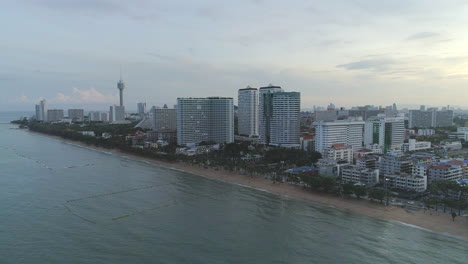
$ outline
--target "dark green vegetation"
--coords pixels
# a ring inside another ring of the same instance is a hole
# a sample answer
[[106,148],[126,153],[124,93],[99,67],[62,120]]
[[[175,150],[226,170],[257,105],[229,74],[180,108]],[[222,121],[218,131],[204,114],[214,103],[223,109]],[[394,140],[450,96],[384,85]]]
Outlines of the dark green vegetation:
[[440,207],[444,213],[447,211],[448,207],[453,214],[455,209],[460,216],[462,210],[468,209],[468,203],[465,197],[467,197],[468,193],[468,186],[463,186],[454,181],[445,181],[442,180],[438,181],[433,181],[428,189],[430,195],[424,199],[424,203],[428,209],[434,209],[437,211]]
[[[65,139],[75,140],[90,145],[111,149],[117,149],[141,156],[159,159],[166,161],[175,161],[175,155],[164,154],[148,149],[133,148],[130,142],[125,139],[126,135],[135,133],[139,129],[135,129],[133,124],[110,125],[99,123],[92,123],[85,126],[77,124],[71,124],[59,123],[55,124],[35,122],[29,122],[29,129],[32,131],[61,137]],[[96,137],[84,135],[81,132],[83,131],[93,131],[96,135]],[[102,133],[107,133],[112,137],[108,138],[102,137]]]
[[338,195],[345,197],[351,197],[353,194],[358,200],[362,197],[367,197],[372,200],[376,200],[382,203],[385,198],[388,198],[392,195],[391,192],[386,190],[379,187],[368,187],[351,183],[346,183],[342,184],[339,180],[333,177],[329,177],[313,176],[303,174],[298,176],[303,183],[305,187],[315,191],[321,191],[327,193]]

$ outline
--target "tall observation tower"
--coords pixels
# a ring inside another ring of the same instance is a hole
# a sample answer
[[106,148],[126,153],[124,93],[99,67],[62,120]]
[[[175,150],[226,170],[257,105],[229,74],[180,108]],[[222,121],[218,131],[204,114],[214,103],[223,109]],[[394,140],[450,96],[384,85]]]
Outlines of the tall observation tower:
[[118,83],[117,84],[117,88],[119,89],[120,101],[120,105],[122,108],[123,104],[123,91],[125,87],[125,84],[122,79],[122,74],[120,71],[120,79]]

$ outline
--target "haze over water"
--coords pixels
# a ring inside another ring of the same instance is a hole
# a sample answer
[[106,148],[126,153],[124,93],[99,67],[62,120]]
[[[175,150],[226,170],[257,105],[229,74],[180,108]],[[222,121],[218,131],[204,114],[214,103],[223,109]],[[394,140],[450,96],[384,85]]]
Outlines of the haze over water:
[[[466,263],[468,251],[467,241],[403,225],[399,223],[372,218],[274,195],[266,192],[213,180],[133,160],[114,154],[96,151],[25,131],[8,124],[0,124],[0,249],[0,263]],[[6,122],[19,116],[13,117],[0,113],[0,123]]]

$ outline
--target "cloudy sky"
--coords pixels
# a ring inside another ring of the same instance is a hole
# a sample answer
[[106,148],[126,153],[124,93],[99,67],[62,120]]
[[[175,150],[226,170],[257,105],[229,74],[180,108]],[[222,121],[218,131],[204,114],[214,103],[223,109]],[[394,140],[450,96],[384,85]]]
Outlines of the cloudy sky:
[[424,0],[366,0],[286,1],[262,0],[236,1],[202,0],[196,1],[113,0],[4,0],[0,9],[1,36],[0,47],[0,110],[33,110],[36,102],[41,98],[48,99],[50,107],[81,107],[96,109],[107,109],[108,105],[118,102],[116,85],[121,65],[126,86],[125,103],[128,109],[136,109],[136,102],[145,101],[150,105],[175,104],[176,97],[237,96],[237,89],[247,86],[258,87],[271,83],[282,86],[286,91],[301,91],[303,109],[334,102],[337,106],[406,104],[449,105],[468,106],[468,2],[453,0],[436,1]]

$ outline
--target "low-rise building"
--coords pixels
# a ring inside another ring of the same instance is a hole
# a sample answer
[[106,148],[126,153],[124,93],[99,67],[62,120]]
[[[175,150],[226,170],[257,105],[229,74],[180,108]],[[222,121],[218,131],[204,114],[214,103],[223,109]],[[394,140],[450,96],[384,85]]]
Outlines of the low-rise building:
[[308,135],[301,137],[300,140],[302,150],[307,151],[305,152],[310,152],[315,151],[315,137],[311,135]]
[[319,160],[316,164],[319,170],[319,174],[320,176],[331,177],[335,176],[336,178],[339,174],[339,170],[340,166],[336,160],[332,159],[322,158],[323,159],[319,159]]
[[468,166],[465,161],[466,160],[454,159],[452,160],[446,161],[445,164],[459,166],[462,168],[462,172],[461,179],[468,179]]
[[95,137],[95,135],[94,131],[82,131],[81,134],[85,136],[90,136]]
[[368,149],[372,151],[372,153],[377,154],[384,154],[384,150],[383,147],[377,144],[371,144],[366,146],[366,149]]
[[159,140],[161,140],[170,143],[176,143],[177,139],[177,134],[176,130],[165,129],[162,129],[158,130],[146,131],[146,139],[151,141],[156,142]]
[[341,144],[334,144],[329,148],[324,151],[324,155],[322,155],[326,158],[333,159],[338,161],[343,160],[341,161],[345,161],[348,163],[352,163],[353,159],[353,147],[349,145]]
[[358,150],[354,152],[353,157],[354,155],[354,159],[358,159],[366,155],[372,154],[374,153],[373,151],[369,149],[364,148],[359,150]]
[[424,192],[427,188],[427,177],[425,176],[406,174],[408,173],[405,173],[401,174],[396,174],[386,175],[385,178],[385,184],[390,188],[400,189],[419,192]]
[[360,168],[377,169],[377,168],[379,157],[375,155],[366,155],[356,159],[356,166]]
[[408,142],[403,144],[402,149],[403,152],[415,151],[419,151],[429,149],[431,148],[431,142],[421,141],[416,141],[416,139],[409,139]]
[[461,140],[465,140],[465,142],[468,138],[468,133],[464,132],[451,132],[447,134],[448,138],[450,139]]
[[440,145],[444,148],[448,150],[458,150],[462,149],[463,146],[462,145],[460,141],[456,141],[452,142],[444,142]]
[[417,132],[418,136],[430,136],[435,134],[435,130],[433,129],[418,129]]
[[435,164],[429,167],[427,172],[428,178],[428,184],[432,184],[432,181],[439,180],[457,180],[461,179],[463,174],[463,170],[461,166],[457,165],[453,165],[445,164],[441,163],[443,164]]
[[363,184],[367,186],[372,186],[376,185],[379,181],[379,170],[377,169],[373,169],[361,168],[355,165],[348,165],[341,167],[340,171],[341,179],[343,183],[359,183]]
[[408,157],[404,157],[404,156],[399,157],[391,155],[386,155],[382,157],[381,157],[378,162],[378,168],[380,169],[380,173],[383,175],[387,175],[400,174],[404,173],[411,174],[412,172],[412,168],[413,164],[412,161],[408,160]]
[[297,167],[286,170],[285,173],[296,175],[303,174],[314,176],[317,176],[319,172],[319,169],[315,167],[305,166],[301,166],[303,167]]

